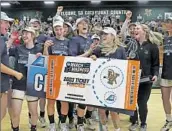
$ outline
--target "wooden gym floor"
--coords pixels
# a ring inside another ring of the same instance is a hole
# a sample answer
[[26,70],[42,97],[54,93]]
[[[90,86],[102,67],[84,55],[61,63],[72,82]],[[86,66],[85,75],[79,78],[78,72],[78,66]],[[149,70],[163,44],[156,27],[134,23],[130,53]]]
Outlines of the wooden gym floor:
[[[148,131],[160,131],[160,129],[163,125],[165,121],[165,116],[162,104],[160,89],[152,89],[152,93],[149,101],[149,105],[148,109],[149,109],[147,121],[148,127]],[[27,106],[26,100],[23,105],[22,113],[20,119],[20,127],[21,131],[30,131],[28,127],[28,118],[27,111],[28,113]],[[130,124],[129,121],[129,117],[125,115],[120,115],[121,121],[121,131],[128,131],[128,128]],[[1,131],[11,131],[10,124],[9,116],[8,113],[3,121],[2,120],[1,127]],[[108,126],[110,131],[114,131],[113,126],[110,119],[109,118]],[[38,121],[38,131],[47,131],[47,129],[41,129]],[[56,114],[56,123],[58,122],[58,118]],[[97,127],[98,127],[98,123],[94,125]],[[74,129],[71,131],[75,131]],[[48,123],[48,118],[47,121]]]

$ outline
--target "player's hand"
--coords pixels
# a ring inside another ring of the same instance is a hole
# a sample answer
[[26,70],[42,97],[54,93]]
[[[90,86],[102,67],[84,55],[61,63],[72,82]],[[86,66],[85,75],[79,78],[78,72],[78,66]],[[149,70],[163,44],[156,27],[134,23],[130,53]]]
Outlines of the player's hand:
[[37,53],[36,55],[36,59],[37,58],[43,54],[41,53]]
[[59,13],[61,13],[63,10],[63,6],[58,6],[57,11]]
[[15,76],[17,80],[21,80],[23,78],[23,74],[19,72],[18,71],[15,75]]
[[153,76],[152,81],[155,82],[157,81],[158,77],[157,76]]
[[45,47],[46,49],[53,45],[54,44],[52,40],[47,40],[44,45],[44,49]]
[[131,11],[127,11],[126,15],[126,19],[131,19],[132,15],[132,12]]
[[91,59],[95,61],[97,60],[97,57],[94,55],[93,55],[89,57],[91,58]]

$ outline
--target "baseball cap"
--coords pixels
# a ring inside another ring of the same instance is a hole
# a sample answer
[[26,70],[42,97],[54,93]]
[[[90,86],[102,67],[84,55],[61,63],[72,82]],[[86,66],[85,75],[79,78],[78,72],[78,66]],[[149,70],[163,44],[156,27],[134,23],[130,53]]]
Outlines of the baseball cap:
[[22,32],[25,31],[33,33],[35,36],[35,30],[31,27],[26,27],[26,28],[22,30]]
[[71,29],[72,27],[71,23],[67,22],[63,22],[70,27]]
[[100,40],[100,37],[96,34],[95,34],[90,38],[92,39],[96,39]]
[[76,21],[76,26],[82,21],[84,21],[88,23],[89,23],[88,19],[84,18],[78,18]]
[[59,26],[63,26],[64,22],[64,20],[61,16],[57,15],[54,17],[53,18],[53,27]]
[[168,17],[167,20],[172,20],[172,17]]
[[11,22],[15,20],[13,19],[8,17],[6,13],[5,12],[1,12],[1,20],[5,20]]
[[61,21],[57,21],[53,23],[53,27],[60,26],[62,27],[64,23]]
[[36,18],[32,18],[29,23],[31,24],[31,23],[35,22],[39,22],[40,25],[42,23],[37,19]]
[[112,34],[112,35],[116,36],[117,33],[116,32],[112,27],[103,27],[105,28],[101,31],[108,34]]
[[136,26],[136,23],[130,23],[128,26],[129,29],[131,26]]
[[77,24],[74,24],[72,28],[74,32],[77,28],[76,25]]

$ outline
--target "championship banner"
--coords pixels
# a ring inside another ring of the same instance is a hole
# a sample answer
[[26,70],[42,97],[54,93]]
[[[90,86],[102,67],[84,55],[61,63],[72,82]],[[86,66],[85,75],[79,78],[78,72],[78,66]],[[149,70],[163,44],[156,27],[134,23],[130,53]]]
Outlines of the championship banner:
[[137,101],[137,97],[139,82],[140,75],[139,74],[140,63],[137,61],[110,59],[98,59],[95,61],[89,58],[77,57],[53,56],[46,57],[42,56],[39,57],[35,60],[33,55],[30,55],[29,58],[28,69],[28,81],[27,94],[33,96],[37,96],[39,90],[42,95],[46,92],[46,98],[83,104],[112,109],[118,109],[132,111],[132,112],[136,109]]

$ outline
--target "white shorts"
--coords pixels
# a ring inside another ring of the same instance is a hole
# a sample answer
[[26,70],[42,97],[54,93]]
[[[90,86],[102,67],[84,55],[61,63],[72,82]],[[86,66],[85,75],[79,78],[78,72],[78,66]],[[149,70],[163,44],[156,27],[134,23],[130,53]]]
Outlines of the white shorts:
[[26,91],[22,91],[14,89],[12,91],[12,99],[15,99],[24,100],[26,96],[26,100],[29,102],[32,102],[37,101],[40,99],[38,97],[30,96],[26,95],[25,92]]
[[160,85],[163,87],[172,87],[172,80],[165,79],[161,79]]

